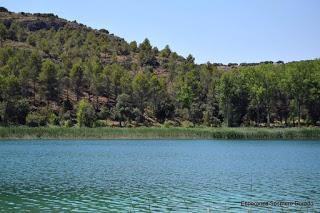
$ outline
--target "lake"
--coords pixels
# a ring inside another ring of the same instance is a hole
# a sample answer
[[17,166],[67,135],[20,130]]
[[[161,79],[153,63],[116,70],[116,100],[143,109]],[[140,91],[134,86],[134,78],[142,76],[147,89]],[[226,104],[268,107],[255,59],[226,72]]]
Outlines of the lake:
[[[71,211],[78,212],[250,212],[269,212],[273,211],[294,212],[320,212],[320,141],[235,141],[195,140],[110,140],[78,141],[68,140],[64,141],[46,140],[12,140],[0,142],[0,212],[30,211],[35,212],[67,212]],[[293,203],[280,203],[275,201],[295,202]],[[243,202],[252,202],[246,207]],[[263,205],[262,201],[268,203]]]

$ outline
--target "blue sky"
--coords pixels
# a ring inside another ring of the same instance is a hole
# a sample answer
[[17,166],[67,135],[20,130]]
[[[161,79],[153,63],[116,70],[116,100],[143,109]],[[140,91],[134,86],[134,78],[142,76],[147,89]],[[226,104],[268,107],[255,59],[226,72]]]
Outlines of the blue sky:
[[135,40],[140,43],[146,37],[161,50],[167,44],[175,51],[184,56],[190,53],[196,58],[196,62],[203,63],[208,61],[225,63],[234,62],[257,62],[267,60],[275,61],[280,60],[287,61],[320,58],[320,0],[314,0],[92,0],[88,1],[74,0],[2,0],[0,5],[5,7],[14,12],[50,12],[69,20],[76,20],[93,28],[104,28],[128,41]]

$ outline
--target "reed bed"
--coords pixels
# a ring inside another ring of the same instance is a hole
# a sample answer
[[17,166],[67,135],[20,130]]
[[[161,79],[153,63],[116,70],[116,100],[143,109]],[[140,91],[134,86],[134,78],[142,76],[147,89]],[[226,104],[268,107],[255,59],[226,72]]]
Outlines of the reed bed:
[[74,128],[52,127],[39,127],[35,128],[25,127],[0,127],[0,139],[262,139],[311,139],[320,140],[320,128],[179,128],[144,127],[134,128]]

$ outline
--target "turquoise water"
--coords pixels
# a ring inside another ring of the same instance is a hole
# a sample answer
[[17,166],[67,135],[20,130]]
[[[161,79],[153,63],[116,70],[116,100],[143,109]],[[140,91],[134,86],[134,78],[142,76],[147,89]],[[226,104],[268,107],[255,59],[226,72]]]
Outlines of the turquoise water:
[[[0,212],[104,212],[247,212],[251,210],[255,212],[320,212],[320,141],[217,141],[195,140],[119,140],[97,141],[55,141],[22,140],[18,141],[0,141]],[[241,206],[241,201],[307,201],[313,204],[308,207],[299,206],[281,207],[270,206],[258,207],[249,207]]]

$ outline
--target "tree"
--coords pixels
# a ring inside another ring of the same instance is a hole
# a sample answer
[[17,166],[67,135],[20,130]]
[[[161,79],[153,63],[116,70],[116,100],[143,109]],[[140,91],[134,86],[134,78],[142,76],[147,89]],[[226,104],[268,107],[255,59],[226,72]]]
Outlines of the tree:
[[309,68],[309,72],[311,72],[310,86],[308,90],[306,99],[305,103],[308,110],[309,119],[313,125],[319,125],[320,123],[320,60],[315,60],[317,61],[309,62],[313,64],[310,70]]
[[56,101],[58,98],[58,87],[59,85],[57,77],[57,69],[54,63],[47,59],[42,64],[41,72],[40,72],[39,76],[39,80],[41,84],[42,88],[42,92],[44,96],[47,101],[47,106],[49,105],[49,101]]
[[3,120],[5,124],[22,125],[26,124],[26,119],[27,115],[29,112],[29,104],[27,100],[25,99],[20,99],[16,101],[12,100],[6,101],[5,106]]
[[42,60],[38,52],[32,52],[32,53],[28,62],[28,67],[27,65],[29,72],[29,77],[32,81],[33,95],[33,102],[35,106],[36,96],[36,82],[38,78],[39,74],[41,70],[41,62]]
[[259,114],[261,108],[264,107],[267,113],[267,126],[270,126],[271,108],[274,104],[274,99],[275,93],[277,89],[277,79],[275,74],[273,65],[261,65],[253,69],[249,69],[248,76],[245,78],[250,80],[247,81],[247,87],[249,88],[251,99],[251,104],[256,108],[257,114],[257,123],[259,124],[260,117]]
[[185,108],[189,109],[192,102],[196,101],[197,97],[197,94],[199,94],[199,89],[200,87],[199,82],[199,78],[198,73],[194,70],[186,73],[182,73],[178,78],[175,84],[176,84],[177,94],[177,99],[183,108]]
[[200,103],[198,102],[194,102],[196,103],[192,103],[189,110],[189,119],[193,124],[195,127],[195,124],[201,123],[201,122],[203,118],[203,109]]
[[172,100],[169,99],[169,97],[167,97],[163,99],[160,99],[155,109],[155,111],[154,113],[157,120],[161,123],[163,123],[166,119],[170,119],[174,117],[175,106],[172,101]]
[[47,124],[48,120],[47,116],[40,110],[41,111],[31,112],[29,113],[26,118],[26,124],[31,127],[35,127],[44,126]]
[[164,79],[162,79],[156,75],[154,74],[152,74],[150,80],[150,97],[152,104],[153,111],[155,111],[156,108],[159,103],[165,96],[165,83]]
[[7,30],[4,24],[2,23],[0,23],[0,47],[4,46],[3,45],[3,41],[5,40],[7,32]]
[[151,51],[152,49],[152,47],[150,43],[149,39],[145,38],[145,39],[139,46],[139,51]]
[[88,127],[92,127],[96,118],[94,109],[90,103],[83,99],[79,102],[77,110],[77,122],[79,127],[84,127],[82,126]]
[[187,63],[193,64],[195,60],[195,58],[190,54],[189,54],[186,59]]
[[89,92],[89,100],[91,100],[91,97],[92,95],[96,97],[96,103],[98,106],[98,97],[100,94],[100,81],[99,76],[101,73],[103,68],[98,58],[94,57],[95,58],[91,58],[86,64],[85,74],[85,78],[87,82],[87,85],[86,85]]
[[296,63],[292,63],[286,66],[286,73],[287,75],[285,79],[286,83],[286,87],[290,96],[292,96],[295,102],[296,106],[296,114],[298,118],[298,127],[302,126],[301,125],[301,107],[305,100],[305,97],[308,92],[310,84],[311,78],[311,74],[310,70],[312,69],[312,64],[308,63],[310,62],[303,61],[303,62]]
[[132,43],[131,41],[129,45],[131,50],[131,51],[136,52],[138,47],[137,46],[137,42],[136,41],[132,41]]
[[213,126],[215,127],[220,126],[221,122],[221,116],[219,112],[219,101],[217,95],[217,82],[213,81],[212,80],[211,85],[208,86],[207,100],[206,103],[204,107],[203,116],[203,121],[205,125],[209,126]]
[[75,63],[72,68],[70,73],[70,77],[74,87],[74,90],[76,94],[77,101],[79,101],[80,97],[81,96],[84,85],[84,71],[83,67],[81,63]]
[[156,67],[159,65],[155,56],[155,52],[153,50],[149,40],[147,39],[145,39],[139,46],[139,56],[138,54],[140,65],[143,66],[149,66]]
[[20,85],[17,77],[11,74],[10,74],[6,76],[1,76],[0,74],[0,81],[1,95],[1,99],[5,101],[10,100],[14,100],[20,96]]
[[139,72],[134,78],[132,84],[134,96],[136,99],[139,110],[143,113],[147,101],[150,94],[149,95],[150,89],[150,84],[146,74],[142,72]]
[[122,93],[123,92],[122,89],[126,90],[128,88],[124,88],[127,87],[128,80],[130,80],[128,75],[128,71],[126,70],[121,66],[117,64],[111,64],[113,65],[108,65],[104,68],[103,73],[103,77],[105,78],[104,83],[107,87],[106,90],[109,90],[106,93],[111,96],[114,96],[112,97],[115,101],[117,99],[118,95]]
[[171,53],[171,49],[170,49],[169,45],[166,45],[164,49],[160,52],[160,56],[165,58],[169,58]]
[[132,118],[132,113],[133,109],[131,99],[129,95],[122,93],[124,94],[119,95],[117,99],[116,110],[116,112],[119,114],[115,117],[119,122],[120,127],[122,126],[121,122],[125,121]]
[[220,106],[223,111],[224,122],[227,127],[231,126],[231,122],[230,124],[231,118],[231,114],[232,108],[231,103],[231,99],[234,92],[232,73],[230,72],[223,74],[219,82],[219,86],[218,91],[219,89]]

